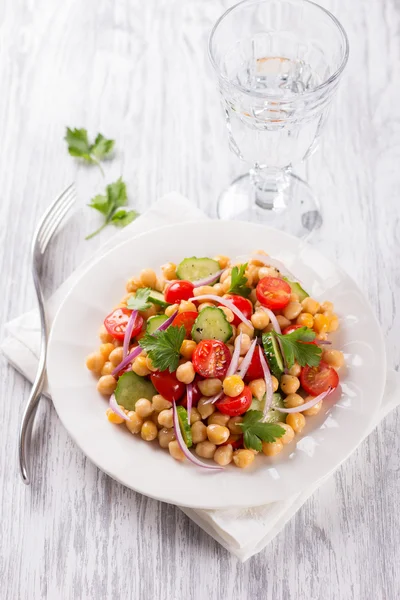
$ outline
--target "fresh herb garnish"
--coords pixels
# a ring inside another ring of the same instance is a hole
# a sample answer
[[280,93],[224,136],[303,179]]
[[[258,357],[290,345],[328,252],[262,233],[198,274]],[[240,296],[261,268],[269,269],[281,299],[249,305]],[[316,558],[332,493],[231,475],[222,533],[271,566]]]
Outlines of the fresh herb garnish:
[[132,296],[128,299],[127,306],[128,309],[142,311],[150,308],[151,304],[148,300],[151,290],[150,288],[139,288],[134,296]]
[[106,186],[106,195],[96,195],[88,206],[100,212],[105,218],[103,225],[94,232],[86,237],[86,239],[90,239],[96,235],[110,223],[111,223],[119,227],[123,227],[135,219],[140,214],[135,211],[117,210],[119,209],[127,204],[127,196],[126,185],[120,177],[117,181]]
[[261,422],[263,415],[262,411],[249,410],[245,415],[242,423],[239,424],[243,431],[244,435],[244,444],[246,448],[253,449],[258,451],[262,451],[262,441],[270,443],[274,442],[285,434],[285,429],[279,425],[272,423],[265,423]]
[[68,151],[71,156],[81,158],[89,163],[95,163],[99,168],[104,176],[104,173],[99,161],[109,157],[114,147],[115,141],[110,139],[106,139],[101,133],[97,135],[93,144],[89,143],[87,131],[86,129],[71,129],[67,127],[65,138],[68,145]]
[[139,345],[146,351],[155,368],[161,371],[168,369],[173,373],[178,367],[180,355],[180,350],[182,343],[185,338],[186,332],[185,327],[179,327],[170,326],[164,331],[157,331],[152,334],[147,334],[139,341]]
[[248,265],[247,263],[246,263],[239,266],[239,269],[236,265],[232,268],[231,277],[231,285],[228,291],[229,294],[234,294],[243,296],[248,297],[252,290],[246,285],[248,280],[245,275],[245,271]]
[[272,335],[276,336],[279,340],[280,345],[287,368],[291,368],[296,360],[300,366],[310,365],[311,367],[318,366],[321,360],[322,353],[322,349],[318,346],[314,344],[308,344],[303,342],[312,342],[315,338],[315,332],[306,327],[301,327],[288,334],[284,335],[272,331]]

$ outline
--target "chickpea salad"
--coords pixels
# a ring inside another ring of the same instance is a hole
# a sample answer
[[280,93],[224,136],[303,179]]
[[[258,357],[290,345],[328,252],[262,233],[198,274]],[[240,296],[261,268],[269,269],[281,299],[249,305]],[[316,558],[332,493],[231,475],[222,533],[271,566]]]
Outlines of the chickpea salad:
[[133,434],[139,434],[145,442],[156,441],[178,461],[187,460],[206,469],[221,469],[232,463],[241,469],[250,466],[258,452],[270,457],[278,455],[304,428],[307,420],[320,412],[324,400],[339,384],[338,370],[344,365],[343,353],[332,348],[327,336],[339,328],[339,320],[330,301],[319,302],[309,296],[300,283],[280,262],[260,250],[246,257],[185,258],[179,265],[168,263],[161,267],[161,278],[151,269],[146,269],[126,283],[127,294],[105,319],[100,331],[100,349],[86,358],[86,366],[98,378],[97,390],[110,400],[106,415],[111,424],[124,425]]

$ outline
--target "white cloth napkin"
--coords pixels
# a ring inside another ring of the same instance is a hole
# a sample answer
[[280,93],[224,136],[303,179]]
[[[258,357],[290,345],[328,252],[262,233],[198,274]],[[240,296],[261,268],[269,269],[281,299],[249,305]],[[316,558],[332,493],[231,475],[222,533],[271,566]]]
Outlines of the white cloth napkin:
[[[229,551],[236,555],[243,562],[261,550],[273,539],[308,498],[325,480],[321,480],[306,490],[283,501],[271,503],[257,508],[222,510],[198,510],[182,508],[184,512],[209,534]],[[36,309],[13,320],[6,325],[7,337],[0,346],[3,353],[10,363],[29,380],[33,381],[36,373],[39,351],[39,317]],[[144,215],[116,234],[101,249],[101,253],[135,235],[151,229],[172,223],[206,219],[206,215],[190,202],[178,194],[173,192],[158,200]],[[389,371],[386,388],[379,416],[371,430],[394,408],[400,404],[400,375],[394,371]],[[48,320],[50,325],[58,307],[75,282],[91,261],[86,261],[64,282],[47,303]]]

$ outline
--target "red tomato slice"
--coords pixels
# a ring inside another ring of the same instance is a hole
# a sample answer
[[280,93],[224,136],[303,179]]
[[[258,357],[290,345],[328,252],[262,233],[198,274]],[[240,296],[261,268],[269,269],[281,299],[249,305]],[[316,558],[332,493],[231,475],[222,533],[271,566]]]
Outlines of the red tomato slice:
[[169,284],[165,290],[164,294],[166,302],[172,304],[179,303],[183,300],[189,300],[193,295],[194,286],[191,282],[182,280],[183,281],[174,281]]
[[179,327],[184,326],[186,331],[186,337],[191,339],[191,331],[195,321],[198,316],[198,313],[194,311],[184,311],[186,312],[179,313],[172,322],[172,326]]
[[330,387],[335,389],[339,383],[339,378],[337,372],[326,363],[321,361],[318,367],[311,367],[307,365],[303,367],[300,376],[301,387],[306,391],[306,393],[313,396],[317,396],[322,393],[327,391]]
[[227,441],[220,445],[222,446],[230,444],[232,445],[233,450],[240,448],[243,446],[243,435],[235,434],[231,434]]
[[[113,336],[115,339],[122,340],[124,339],[125,331],[132,311],[126,308],[118,308],[108,315],[104,321],[104,324],[109,334]],[[135,337],[141,330],[143,325],[143,318],[138,314],[132,331],[131,338]]]
[[170,373],[168,370],[160,372],[159,371],[151,373],[151,380],[158,393],[162,395],[165,399],[171,402],[178,401],[182,397],[185,392],[186,388],[185,384],[177,380],[175,373]]
[[[202,395],[196,383],[193,384],[192,393],[192,406],[196,407]],[[179,403],[181,405],[186,408],[187,408],[187,395],[186,393]]]
[[245,379],[248,382],[257,379],[264,378],[264,373],[261,364],[260,356],[258,351],[255,351],[246,374]]
[[252,402],[252,394],[249,387],[245,386],[241,394],[235,397],[230,397],[225,395],[219,400],[215,404],[219,411],[224,414],[231,416],[236,416],[240,415],[244,413],[249,409]]
[[275,277],[265,277],[259,281],[256,290],[257,299],[262,305],[272,310],[278,310],[284,308],[290,302],[291,289],[288,283],[282,279]]
[[[237,308],[242,312],[247,319],[249,319],[253,313],[253,306],[250,300],[238,295],[230,294],[226,294],[223,298],[229,299],[234,305]],[[238,326],[241,322],[241,319],[236,315],[234,315],[234,319],[232,323],[234,326]]]
[[216,340],[202,340],[197,346],[192,357],[192,361],[195,371],[204,378],[223,378],[226,374],[231,360],[231,356],[228,348],[222,341]]

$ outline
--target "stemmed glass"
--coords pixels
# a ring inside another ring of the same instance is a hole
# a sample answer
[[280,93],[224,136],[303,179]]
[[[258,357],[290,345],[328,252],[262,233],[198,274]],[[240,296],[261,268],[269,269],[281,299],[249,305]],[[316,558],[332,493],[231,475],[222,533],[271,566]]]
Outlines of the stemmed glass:
[[309,0],[245,0],[226,11],[214,26],[209,39],[209,56],[218,77],[231,150],[251,167],[249,173],[235,180],[222,194],[218,202],[218,214],[220,218],[237,218],[265,223],[304,237],[321,224],[321,216],[318,204],[308,184],[292,173],[292,166],[308,157],[315,148],[328,114],[330,104],[348,59],[348,40],[343,27],[331,13]]

